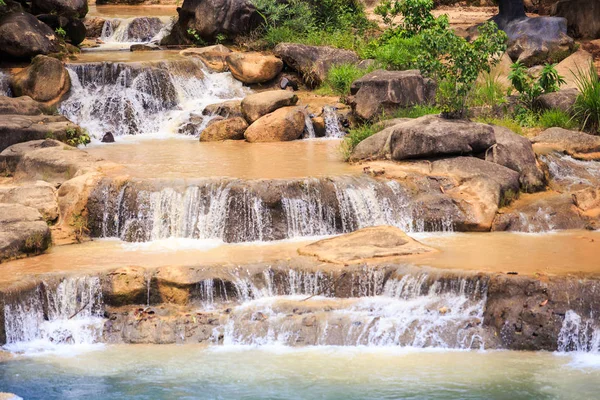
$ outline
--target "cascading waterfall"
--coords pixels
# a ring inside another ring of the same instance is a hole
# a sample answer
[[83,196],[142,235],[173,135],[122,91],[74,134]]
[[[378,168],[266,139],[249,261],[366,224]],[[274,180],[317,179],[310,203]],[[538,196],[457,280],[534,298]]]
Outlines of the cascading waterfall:
[[126,241],[140,242],[171,238],[218,239],[228,242],[266,241],[302,237],[330,235],[349,232],[365,227],[381,225],[392,225],[409,232],[423,231],[425,226],[404,188],[394,181],[381,182],[371,178],[342,176],[328,179],[309,179],[276,182],[271,189],[277,196],[275,201],[271,195],[266,197],[260,181],[222,180],[204,180],[192,185],[180,187],[173,186],[161,187],[161,183],[139,182],[134,181],[115,187],[110,181],[105,182],[95,191],[94,196],[97,200],[88,205],[93,236],[118,237]]
[[12,351],[41,351],[51,349],[62,344],[89,345],[98,342],[101,337],[103,324],[103,305],[100,279],[96,277],[63,278],[58,284],[48,283],[43,283],[34,290],[6,303],[4,307],[4,315],[6,339],[6,347]]
[[329,138],[340,138],[344,137],[346,133],[341,129],[338,116],[335,107],[325,106],[323,109],[323,116],[325,123],[325,136]]
[[566,187],[570,190],[577,189],[577,186],[594,186],[600,179],[600,163],[592,161],[584,161],[575,159],[570,156],[555,153],[551,153],[547,155],[540,156],[540,160],[547,165],[551,179],[561,185]]
[[572,352],[570,351],[597,353],[600,352],[600,325],[592,318],[584,318],[572,310],[568,310],[565,315],[558,339],[558,352]]
[[160,40],[171,27],[172,21],[172,17],[133,17],[131,18],[115,18],[107,19],[103,26],[100,39],[104,42],[97,50],[118,49],[129,49],[130,44],[158,43]]
[[12,97],[12,92],[10,88],[9,80],[11,75],[7,72],[3,71],[0,70],[0,96],[5,96]]
[[177,132],[178,127],[186,123],[195,112],[202,111],[207,105],[244,96],[247,90],[227,73],[211,73],[205,70],[201,62],[193,59],[182,59],[156,62],[134,63],[114,63],[110,62],[75,64],[67,65],[72,84],[71,95],[61,104],[60,112],[89,131],[92,136],[99,139],[107,132],[112,132],[115,136],[131,134],[168,134]]

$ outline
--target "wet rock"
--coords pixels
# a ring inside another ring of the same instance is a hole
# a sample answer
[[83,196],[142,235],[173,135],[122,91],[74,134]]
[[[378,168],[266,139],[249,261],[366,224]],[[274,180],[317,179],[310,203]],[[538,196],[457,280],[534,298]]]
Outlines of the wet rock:
[[40,139],[51,138],[63,141],[67,141],[70,138],[68,132],[80,132],[79,127],[71,122],[66,118],[62,116],[34,115],[36,116],[16,115],[4,115],[0,120],[0,152],[8,147],[15,144]]
[[86,37],[91,38],[97,38],[101,37],[103,28],[106,21],[106,19],[99,17],[86,17],[83,21],[86,28]]
[[423,77],[418,70],[400,71],[392,71],[376,70],[353,82],[351,86],[351,96],[349,100],[355,114],[361,119],[369,120],[384,113],[390,114],[398,109],[432,102],[435,97],[435,88],[432,81]]
[[576,192],[572,194],[574,204],[581,210],[585,212],[600,209],[600,188],[596,187],[591,187]]
[[218,72],[224,72],[228,70],[228,65],[225,58],[231,53],[231,50],[224,46],[219,44],[219,45],[210,46],[199,48],[189,48],[181,51],[180,54],[187,57],[194,57],[199,58],[210,70]]
[[546,110],[550,110],[555,109],[560,110],[570,115],[579,93],[578,89],[572,88],[570,89],[565,89],[555,92],[544,94],[540,96],[536,100],[540,108]]
[[433,248],[426,246],[411,238],[399,229],[391,226],[377,226],[363,229],[331,239],[322,240],[299,249],[299,254],[317,257],[320,261],[334,263],[362,263],[368,260],[384,258],[427,253],[435,251]]
[[18,204],[4,204],[0,203],[0,262],[9,259],[20,257],[25,255],[38,254],[46,250],[51,242],[50,231],[48,226],[39,212],[33,208]]
[[232,140],[244,140],[244,133],[248,126],[247,122],[242,117],[234,117],[236,118],[227,119],[213,123],[203,130],[200,136],[200,141],[203,142],[217,141]]
[[39,54],[48,54],[58,51],[58,39],[52,29],[29,13],[18,12],[16,13],[10,13],[0,17],[0,53],[5,57],[20,59],[28,59]]
[[548,177],[549,187],[552,189],[562,193],[575,191],[590,187],[600,187],[600,163],[595,161],[588,161],[575,159],[570,156],[554,152],[539,155],[538,158]]
[[88,5],[87,0],[33,0],[31,5],[33,14],[49,14],[51,13],[67,17],[84,18],[88,11]]
[[103,281],[103,299],[107,305],[118,306],[132,304],[147,304],[147,288],[148,280],[149,276],[145,269],[141,267],[129,266],[131,267],[123,267],[110,272]]
[[43,102],[54,103],[60,100],[69,90],[71,86],[70,78],[68,73],[62,62],[54,58],[42,55],[38,55],[32,61],[31,65],[11,77],[11,89],[16,96],[28,96],[37,101]]
[[569,32],[572,36],[577,38],[592,39],[600,38],[600,3],[594,1],[582,0],[559,0],[554,6],[551,13],[556,16],[565,18],[568,22],[568,28]]
[[213,41],[219,35],[223,35],[229,39],[234,39],[238,36],[249,33],[264,21],[252,3],[246,0],[184,0],[182,6],[177,9],[178,19],[171,32],[161,43],[166,44],[192,44],[187,30],[194,30],[198,36],[207,41]]
[[283,107],[271,113],[264,115],[249,126],[244,135],[247,141],[252,142],[263,142],[286,141],[296,140],[301,137],[304,131],[305,123],[305,117],[304,110],[299,107]]
[[220,116],[224,118],[228,118],[243,117],[241,105],[241,100],[231,100],[220,103],[212,104],[205,107],[203,111],[203,115],[215,115]]
[[199,135],[202,129],[204,118],[202,115],[192,114],[189,117],[187,121],[182,124],[178,129],[178,134],[193,135]]
[[53,14],[42,14],[37,16],[38,19],[46,24],[54,31],[60,28],[66,33],[64,39],[70,42],[70,44],[75,46],[78,45],[86,39],[86,26],[80,19],[74,18],[68,18],[64,16]]
[[294,106],[298,101],[298,97],[294,94],[288,91],[278,90],[269,91],[261,92],[249,95],[244,98],[241,103],[241,109],[244,116],[249,123],[252,123],[263,116],[283,107]]
[[485,160],[502,165],[514,171],[519,172],[520,176],[519,180],[523,191],[532,192],[543,190],[545,186],[544,175],[538,166],[535,154],[531,143],[528,139],[518,135],[507,128],[497,126],[493,126],[496,142],[485,154]]
[[19,204],[36,209],[40,212],[45,221],[51,222],[58,219],[59,213],[56,189],[49,183],[42,181],[38,181],[31,183],[24,183],[16,185],[4,186],[0,186],[0,203]]
[[258,53],[238,53],[227,54],[226,61],[230,71],[234,78],[246,84],[264,83],[272,80],[280,73],[283,67],[283,62],[278,58],[273,56],[265,55]]
[[110,132],[106,132],[108,133],[104,134],[101,140],[102,143],[113,143],[115,142],[114,135]]
[[527,66],[531,66],[541,64],[545,62],[557,62],[567,57],[574,50],[574,40],[567,35],[567,20],[563,18],[551,17],[539,17],[535,18],[526,18],[513,20],[501,28],[507,33],[509,40],[509,45],[507,51],[512,60],[519,61]]
[[359,62],[359,58],[355,52],[347,50],[343,50],[327,46],[312,46],[290,43],[279,43],[274,50],[274,54],[282,59],[286,65],[298,72],[302,77],[305,83],[311,87],[316,87],[324,81],[328,72],[333,66],[345,64],[355,64]]
[[134,19],[127,25],[127,36],[128,40],[132,41],[141,42],[146,42],[150,41],[153,37],[157,35],[162,28],[163,24],[159,17],[139,17]]
[[573,131],[555,127],[546,130],[532,139],[536,152],[542,152],[550,150],[554,150],[568,154],[578,159],[589,160],[600,160],[600,137],[581,132]]
[[143,51],[151,51],[162,50],[159,46],[151,44],[135,44],[130,46],[130,51],[134,52]]
[[28,96],[14,97],[0,96],[0,115],[39,115],[47,113],[50,111],[46,105],[34,100]]
[[556,70],[560,75],[564,77],[566,83],[560,86],[562,90],[569,89],[578,89],[577,78],[578,71],[587,72],[590,64],[594,62],[593,56],[587,51],[581,49],[566,58],[556,65]]
[[279,88],[283,90],[290,90],[294,91],[298,90],[299,86],[297,82],[293,79],[283,76],[285,77],[282,77],[279,83]]
[[488,125],[461,120],[449,120],[434,116],[426,116],[389,128],[393,130],[390,140],[390,148],[393,160],[402,160],[416,158],[434,157],[444,155],[476,154],[485,151],[496,143],[494,129]]

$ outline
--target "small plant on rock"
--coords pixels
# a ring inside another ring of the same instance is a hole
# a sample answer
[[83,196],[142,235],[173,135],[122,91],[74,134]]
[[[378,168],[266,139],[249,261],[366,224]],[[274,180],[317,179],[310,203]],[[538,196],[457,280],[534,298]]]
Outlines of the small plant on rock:
[[91,141],[89,134],[85,129],[79,128],[67,128],[65,132],[66,134],[66,143],[71,146],[76,147],[79,145],[88,145]]
[[511,67],[511,72],[508,77],[512,84],[519,94],[519,103],[528,110],[535,111],[537,98],[543,94],[555,92],[559,90],[560,86],[565,83],[564,78],[558,74],[553,64],[546,64],[537,80],[528,75],[527,69],[522,63],[516,62]]
[[66,31],[61,27],[59,27],[55,29],[55,33],[62,39],[64,40],[66,37]]
[[187,32],[188,36],[191,38],[195,45],[200,46],[204,46],[207,44],[206,43],[202,37],[198,34],[196,30],[188,27]]
[[582,70],[578,68],[576,75],[576,83],[580,93],[577,98],[574,107],[574,117],[581,123],[582,129],[594,133],[600,133],[600,78],[593,63],[590,63],[589,68]]

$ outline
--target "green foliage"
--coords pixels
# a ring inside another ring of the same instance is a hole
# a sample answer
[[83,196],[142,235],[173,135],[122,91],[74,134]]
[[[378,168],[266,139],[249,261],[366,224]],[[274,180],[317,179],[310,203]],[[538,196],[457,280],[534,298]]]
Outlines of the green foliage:
[[498,118],[494,117],[490,117],[484,116],[485,117],[476,118],[475,121],[482,123],[491,124],[507,128],[516,133],[523,136],[523,131],[522,126],[513,119],[508,117]]
[[421,36],[417,35],[412,37],[404,37],[397,35],[390,38],[381,44],[377,42],[372,42],[365,50],[363,57],[376,59],[383,68],[389,69],[404,70],[417,67],[417,60],[421,46]]
[[427,105],[417,105],[410,108],[400,108],[393,114],[392,118],[418,118],[426,115],[437,114],[441,114],[441,109],[435,106]]
[[215,41],[217,44],[224,43],[222,42],[226,41],[227,37],[225,34],[221,33],[220,33],[215,36]]
[[554,127],[558,127],[566,129],[571,129],[576,128],[577,125],[573,119],[570,115],[561,110],[555,109],[547,110],[540,114],[539,119],[539,125],[546,129]]
[[6,4],[4,0],[0,0],[0,6],[6,6]]
[[66,132],[66,143],[71,146],[86,145],[91,142],[89,134],[85,129],[77,128],[67,128],[65,132]]
[[485,73],[483,81],[477,82],[474,90],[470,99],[470,105],[475,106],[494,106],[502,104],[506,102],[505,96],[506,92],[505,88],[498,82],[498,76],[494,76],[489,73]]
[[343,156],[345,160],[349,159],[352,152],[357,145],[364,140],[378,132],[378,131],[373,125],[369,124],[365,124],[358,127],[350,129],[349,133],[345,136],[343,141],[341,145],[341,151]]
[[576,83],[580,92],[574,106],[574,117],[580,122],[582,129],[594,133],[600,133],[600,78],[592,62],[586,70],[582,70],[578,67],[576,75]]
[[328,87],[333,93],[343,96],[350,94],[351,83],[360,78],[369,72],[369,70],[361,69],[352,64],[342,64],[344,65],[335,66],[330,69],[323,85]]
[[[375,14],[380,16],[385,24],[388,26],[388,30],[395,31],[405,36],[414,36],[424,30],[434,28],[440,20],[436,19],[431,13],[434,7],[434,0],[383,0],[374,10]],[[402,21],[398,24],[394,23],[401,15]]]
[[527,69],[522,63],[516,62],[511,67],[511,72],[508,77],[512,84],[519,94],[519,101],[526,110],[536,111],[536,100],[540,95],[557,91],[561,85],[565,83],[564,78],[558,74],[553,64],[546,64],[537,80],[528,75]]
[[61,27],[59,27],[55,29],[55,33],[62,39],[65,39],[66,35],[66,31]]
[[195,29],[189,28],[188,27],[187,32],[188,36],[191,38],[195,45],[200,46],[204,46],[207,44],[197,32]]

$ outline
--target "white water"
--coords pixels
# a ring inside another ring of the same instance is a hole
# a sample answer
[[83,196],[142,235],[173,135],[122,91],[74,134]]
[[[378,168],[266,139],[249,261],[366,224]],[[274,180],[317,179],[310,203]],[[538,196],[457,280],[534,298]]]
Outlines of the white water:
[[335,107],[325,106],[323,109],[323,117],[325,122],[326,136],[328,138],[340,138],[344,137],[346,133],[341,129],[337,113]]
[[13,352],[32,354],[46,352],[57,352],[79,350],[93,348],[101,337],[103,324],[104,324],[102,294],[99,277],[82,277],[80,278],[66,278],[57,284],[45,283],[34,290],[6,303],[4,308],[5,328],[7,341],[5,348]]
[[132,17],[130,18],[112,18],[105,21],[100,39],[103,43],[99,47],[90,49],[92,51],[115,50],[129,50],[130,46],[134,44],[139,44],[158,43],[170,30],[173,22],[171,17]]
[[12,94],[9,83],[10,74],[7,72],[0,70],[0,96],[12,96]]
[[61,104],[60,112],[89,131],[94,138],[99,139],[107,132],[111,132],[119,139],[120,135],[137,134],[160,136],[170,136],[189,120],[191,115],[200,113],[207,105],[244,97],[249,92],[241,83],[233,79],[229,73],[212,73],[206,70],[200,61],[188,59],[143,63],[111,63],[67,64],[72,83],[71,95]]
[[562,327],[559,334],[558,347],[558,352],[570,352],[570,351],[600,354],[600,324],[593,318],[586,318],[581,316],[572,310],[566,312]]
[[539,157],[548,167],[549,173],[552,180],[565,187],[570,190],[577,189],[577,185],[594,186],[597,181],[600,180],[600,162],[578,160],[566,155],[559,155],[557,152],[547,155]]

